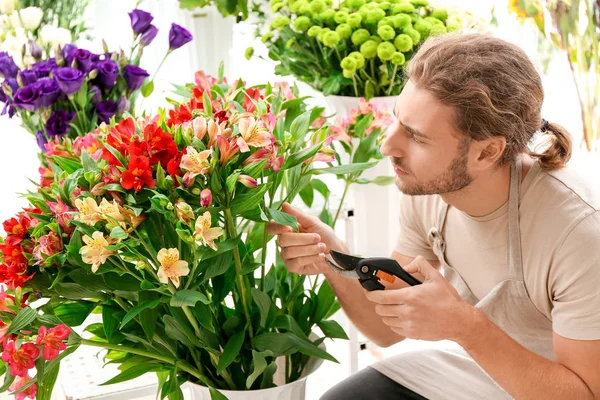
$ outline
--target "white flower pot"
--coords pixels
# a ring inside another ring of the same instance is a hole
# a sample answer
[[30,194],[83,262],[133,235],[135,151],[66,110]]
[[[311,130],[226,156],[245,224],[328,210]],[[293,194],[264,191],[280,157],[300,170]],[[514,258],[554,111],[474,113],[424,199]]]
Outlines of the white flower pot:
[[[285,357],[280,357],[276,360],[278,367],[278,373],[275,373],[274,382],[280,386],[266,389],[242,391],[220,390],[218,391],[230,400],[305,400],[306,387],[306,383],[308,376],[318,369],[323,362],[323,359],[311,358],[305,368],[301,378],[298,380],[287,384],[283,384],[283,374],[285,370]],[[210,390],[206,387],[188,382],[182,386],[185,400],[211,400]]]

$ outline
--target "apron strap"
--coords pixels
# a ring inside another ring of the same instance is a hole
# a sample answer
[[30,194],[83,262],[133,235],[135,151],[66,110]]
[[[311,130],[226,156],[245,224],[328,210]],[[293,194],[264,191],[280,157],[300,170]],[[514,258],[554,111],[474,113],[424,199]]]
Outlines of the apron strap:
[[520,154],[511,165],[511,172],[508,214],[508,257],[509,279],[523,282],[524,278],[522,264],[522,254],[519,217],[519,209],[520,189],[522,177],[522,159]]

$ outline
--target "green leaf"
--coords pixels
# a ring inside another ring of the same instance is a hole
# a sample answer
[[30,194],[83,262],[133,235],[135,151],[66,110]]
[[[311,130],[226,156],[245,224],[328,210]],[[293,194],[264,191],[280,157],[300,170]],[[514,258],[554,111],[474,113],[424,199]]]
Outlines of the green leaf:
[[322,174],[346,174],[364,171],[378,164],[378,161],[374,162],[356,163],[353,164],[343,165],[331,167],[314,169],[309,172],[319,175]]
[[300,338],[309,341],[308,336],[303,332],[298,323],[292,315],[280,315],[276,317],[273,323],[272,327],[279,329],[285,329],[285,330],[293,333]]
[[371,181],[371,183],[382,186],[386,186],[394,183],[395,181],[395,177],[393,176],[378,176]]
[[289,169],[295,166],[316,155],[322,146],[322,142],[321,142],[304,149],[296,153],[290,155],[285,158],[284,163],[282,169]]
[[127,164],[124,159],[122,154],[108,143],[104,143],[103,146],[120,162],[122,166],[126,167],[128,165]]
[[37,381],[38,387],[36,398],[38,400],[50,400],[52,397],[52,392],[56,382],[60,367],[60,363],[63,359],[77,350],[80,345],[72,345],[64,351],[55,359],[47,363],[44,369],[43,377]]
[[246,175],[248,175],[256,179],[256,178],[260,177],[263,170],[268,161],[267,159],[264,159],[246,166],[242,169],[242,173]]
[[204,109],[206,113],[211,118],[213,114],[212,105],[211,99],[209,93],[211,91],[205,90],[203,94],[203,103]]
[[[158,308],[146,308],[141,311],[139,319],[145,334],[149,342],[152,342],[155,334],[158,317]],[[160,299],[160,295],[158,293],[150,291],[141,291],[139,294],[139,299],[140,303]]]
[[169,315],[164,315],[162,319],[165,326],[165,331],[167,335],[171,338],[179,341],[188,347],[202,347],[202,345],[195,336],[192,332],[186,332],[188,327],[184,325],[179,324],[173,316]]
[[295,142],[304,138],[309,129],[310,125],[310,116],[311,112],[308,111],[295,118],[291,125],[290,131],[291,137],[292,142]]
[[127,381],[134,379],[148,372],[155,372],[161,370],[162,366],[160,364],[147,362],[135,365],[128,369],[120,373],[114,377],[105,382],[99,385],[102,386],[109,385]]
[[228,367],[232,363],[239,353],[242,347],[245,337],[245,330],[237,333],[230,338],[224,349],[218,364],[217,367],[217,375],[220,375],[222,371]]
[[193,290],[180,290],[175,293],[175,295],[171,298],[170,305],[176,307],[189,306],[194,307],[197,302],[199,301],[204,304],[210,304],[211,302],[204,294]]
[[299,352],[314,357],[329,360],[337,363],[338,361],[324,350],[311,343],[299,338],[291,332],[279,333],[275,332],[271,332],[255,336],[252,341],[255,347],[260,351],[271,350],[275,356],[290,355]]
[[252,350],[253,360],[253,368],[251,373],[246,380],[246,389],[250,389],[255,381],[265,369],[267,367],[267,363],[262,353]]
[[274,208],[268,208],[267,210],[271,218],[276,222],[280,224],[292,227],[297,232],[299,228],[297,218],[294,216],[278,210]]
[[369,114],[369,115],[363,118],[359,121],[356,124],[354,130],[354,135],[352,135],[361,139],[363,138],[365,134],[367,129],[371,124],[373,118],[372,114]]
[[227,177],[226,182],[226,186],[229,192],[233,193],[237,182],[237,180],[241,172],[238,171],[233,173]]
[[323,320],[332,306],[335,302],[335,294],[326,280],[321,285],[318,292],[317,296],[318,304],[315,313],[313,321],[317,323]]
[[8,371],[5,375],[4,383],[3,384],[0,388],[0,392],[2,392],[6,391],[10,387],[13,382],[15,378],[15,376],[11,375]]
[[312,206],[314,199],[314,189],[310,181],[299,191],[299,194],[304,203],[310,208]]
[[154,90],[154,84],[153,80],[146,80],[143,84],[141,88],[141,90],[142,96],[146,98],[150,96]]
[[255,288],[251,289],[253,300],[257,305],[259,309],[260,313],[260,326],[264,328],[266,326],[266,322],[271,308],[271,300],[269,296],[265,293]]
[[82,324],[91,312],[96,307],[96,303],[84,301],[74,302],[64,303],[58,306],[54,307],[53,311],[54,315],[60,319],[65,324],[70,327],[78,326]]
[[117,226],[113,228],[110,233],[110,236],[117,239],[127,239],[129,235],[119,226]]
[[341,327],[337,321],[321,321],[316,323],[326,336],[330,338],[348,339],[347,335],[343,328]]
[[53,162],[54,162],[61,168],[70,175],[79,169],[83,168],[82,164],[73,159],[60,156],[52,156],[51,158]]
[[217,256],[212,262],[206,271],[203,277],[204,281],[223,274],[229,269],[231,265],[233,260],[233,256],[232,252],[227,252]]
[[277,370],[277,365],[274,360],[266,367],[262,375],[262,377],[260,387],[261,389],[265,389],[270,388],[274,386],[273,379],[274,375]]
[[242,194],[236,196],[233,200],[231,204],[231,208],[234,215],[238,215],[246,211],[250,210],[254,208],[263,200],[265,192],[267,191],[269,185],[263,184],[247,193]]
[[119,331],[119,327],[120,323],[119,319],[118,314],[114,308],[104,305],[102,308],[102,322],[104,326],[105,335],[109,343],[113,343],[114,344],[119,343],[124,339],[123,335]]
[[29,307],[24,307],[26,308],[21,309],[10,324],[8,329],[5,334],[5,338],[12,334],[17,332],[22,329],[27,328],[32,322],[36,320],[37,316],[37,311]]
[[61,296],[70,300],[91,299],[105,300],[106,296],[102,293],[86,287],[76,283],[64,282],[60,282],[53,285],[54,290]]
[[141,312],[145,309],[149,308],[152,309],[156,307],[160,302],[160,298],[153,300],[144,302],[132,308],[126,313],[121,322],[119,329],[121,329],[130,321],[134,318]]
[[322,91],[325,96],[338,94],[340,92],[342,83],[344,78],[342,74],[338,72],[334,72],[333,75],[322,81]]
[[222,394],[216,389],[212,387],[209,387],[210,397],[211,395],[211,400],[228,400],[228,398]]
[[83,164],[84,172],[88,172],[93,171],[97,168],[97,163],[92,158],[86,150],[84,147],[81,151],[81,159]]
[[328,199],[330,191],[328,187],[324,182],[319,179],[315,178],[314,177],[311,181],[311,183],[312,187],[316,190],[322,195],[324,199]]

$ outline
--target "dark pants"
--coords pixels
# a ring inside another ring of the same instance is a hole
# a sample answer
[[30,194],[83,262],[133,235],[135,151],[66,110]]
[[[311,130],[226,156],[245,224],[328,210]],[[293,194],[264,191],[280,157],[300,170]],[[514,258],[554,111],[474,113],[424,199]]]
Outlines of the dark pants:
[[349,399],[358,400],[427,400],[426,398],[408,389],[374,369],[367,367],[334,386],[323,395],[319,400],[345,400]]

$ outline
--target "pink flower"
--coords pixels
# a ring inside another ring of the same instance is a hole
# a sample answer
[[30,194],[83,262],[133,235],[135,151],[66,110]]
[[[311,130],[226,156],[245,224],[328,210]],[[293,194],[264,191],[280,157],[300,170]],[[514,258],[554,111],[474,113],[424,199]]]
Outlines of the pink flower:
[[2,359],[4,362],[9,364],[11,375],[16,376],[24,377],[28,375],[28,370],[35,367],[35,361],[39,355],[40,351],[38,347],[33,343],[25,343],[20,346],[19,349],[16,349],[16,342],[13,340],[9,340],[3,348]]
[[38,243],[34,250],[34,257],[38,260],[34,265],[40,265],[45,259],[54,255],[60,252],[63,248],[63,244],[61,238],[57,236],[55,232],[51,231],[50,233],[39,238]]
[[[32,384],[26,389],[22,392],[15,394],[15,400],[23,400],[27,398],[35,399],[37,391],[37,384]],[[20,389],[31,381],[31,377],[27,374],[26,376],[22,377],[16,377],[16,378],[9,388],[9,391],[13,392]]]
[[97,162],[102,155],[102,149],[100,144],[95,133],[91,133],[83,137],[77,137],[73,143],[73,151],[75,155],[80,156],[82,149],[85,149],[88,154]]
[[282,95],[285,100],[291,100],[296,98],[288,82],[283,81],[281,82],[276,82],[274,83],[274,87],[275,89],[279,89]]
[[333,136],[328,136],[324,142],[318,153],[312,158],[305,161],[304,164],[305,165],[318,161],[325,162],[331,162],[335,160],[335,150],[331,147],[331,143],[333,139]]
[[200,194],[200,202],[202,207],[206,208],[210,206],[212,202],[212,194],[210,189],[206,187]]
[[265,165],[264,169],[272,169],[276,172],[280,170],[282,166],[284,161],[283,156],[277,156],[278,151],[278,147],[276,145],[272,145],[258,150],[245,160],[243,164],[244,166],[253,164],[261,161],[265,159],[268,160]]
[[[14,305],[15,301],[14,297],[9,295],[5,293],[4,287],[0,287],[0,311],[8,312],[10,313],[14,313],[8,307],[9,303],[7,303],[7,299],[11,300],[10,301],[10,305]],[[0,334],[0,342],[4,336],[4,335]]]
[[199,87],[205,91],[207,90],[210,91],[211,87],[215,85],[217,83],[217,79],[207,74],[203,71],[197,71],[195,75],[195,82],[197,87]]
[[45,360],[50,361],[56,358],[61,351],[65,350],[67,346],[64,340],[67,339],[71,332],[70,328],[63,324],[62,324],[48,330],[45,326],[40,327],[38,333],[37,343],[39,346],[43,346],[43,351],[42,355]]
[[223,165],[233,157],[240,149],[237,143],[235,137],[226,138],[222,136],[218,136],[217,140],[220,156],[220,164]]
[[255,188],[259,185],[258,184],[256,180],[250,176],[246,175],[239,175],[238,178],[238,182],[242,183],[245,186],[249,188]]
[[44,145],[46,150],[46,157],[59,156],[66,157],[70,157],[71,155],[65,148],[62,144],[58,137],[53,141],[49,141]]
[[65,233],[70,233],[76,228],[70,225],[70,222],[73,218],[72,210],[65,204],[64,204],[60,198],[57,198],[57,202],[46,201],[46,203],[49,207],[56,217],[59,224]]

